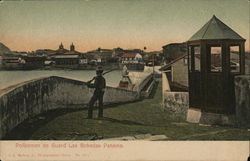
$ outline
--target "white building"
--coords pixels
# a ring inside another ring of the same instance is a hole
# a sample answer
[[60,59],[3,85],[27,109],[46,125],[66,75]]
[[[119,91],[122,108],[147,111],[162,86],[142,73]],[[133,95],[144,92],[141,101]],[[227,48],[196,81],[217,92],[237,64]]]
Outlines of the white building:
[[79,60],[79,64],[83,65],[84,64],[88,64],[88,59],[86,58],[80,58]]
[[136,64],[142,62],[142,55],[138,53],[124,53],[120,58],[121,63],[124,64]]

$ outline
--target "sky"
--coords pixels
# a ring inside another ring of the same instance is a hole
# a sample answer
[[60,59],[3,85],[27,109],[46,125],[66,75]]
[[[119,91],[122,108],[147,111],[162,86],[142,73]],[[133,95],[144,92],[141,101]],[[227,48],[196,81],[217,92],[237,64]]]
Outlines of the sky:
[[143,49],[145,45],[148,51],[162,50],[162,46],[171,43],[185,42],[207,22],[214,15],[230,27],[240,35],[246,39],[246,50],[249,51],[249,27],[250,13],[249,9],[250,3],[248,0],[39,0],[10,0],[6,0],[0,3],[0,41],[12,50],[21,51],[32,51],[38,49],[57,49],[61,41],[64,45],[64,47],[68,49],[71,43],[74,43],[77,51],[83,52],[99,48],[113,48],[120,47],[126,49],[138,48]]

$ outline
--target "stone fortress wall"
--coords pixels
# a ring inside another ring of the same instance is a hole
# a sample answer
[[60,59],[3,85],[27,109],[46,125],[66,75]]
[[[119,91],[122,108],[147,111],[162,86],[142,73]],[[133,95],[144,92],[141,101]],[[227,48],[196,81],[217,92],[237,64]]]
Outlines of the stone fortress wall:
[[[52,77],[47,77],[33,80],[18,84],[19,85],[12,86],[5,89],[0,92],[0,138],[1,138],[12,129],[26,119],[41,113],[51,110],[61,108],[86,107],[93,93],[94,89],[88,88],[86,82],[60,77],[54,76],[50,76]],[[107,87],[105,92],[104,99],[104,105],[107,105],[121,103],[132,102],[140,99],[140,93],[136,91],[130,91],[128,90],[110,87]],[[76,106],[69,106],[71,105],[78,105]]]

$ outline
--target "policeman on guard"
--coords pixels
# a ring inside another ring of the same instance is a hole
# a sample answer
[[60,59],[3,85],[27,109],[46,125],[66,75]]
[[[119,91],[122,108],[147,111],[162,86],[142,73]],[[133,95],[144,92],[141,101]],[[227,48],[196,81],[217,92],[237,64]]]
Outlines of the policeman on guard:
[[[98,100],[99,104],[98,109],[98,118],[103,118],[103,97],[105,90],[106,85],[106,81],[104,77],[103,76],[103,70],[101,66],[98,66],[96,70],[96,77],[95,77],[91,80],[87,82],[88,87],[91,88],[95,88],[94,94],[93,95],[89,102],[88,117],[86,118],[91,119],[93,116],[93,107],[96,101]],[[94,84],[91,84],[92,81],[94,81]]]

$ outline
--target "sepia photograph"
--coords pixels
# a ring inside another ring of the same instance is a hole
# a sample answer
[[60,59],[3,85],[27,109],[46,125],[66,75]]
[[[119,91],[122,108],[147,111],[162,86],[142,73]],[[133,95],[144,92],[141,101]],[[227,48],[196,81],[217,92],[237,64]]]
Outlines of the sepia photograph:
[[[250,29],[249,25],[250,11],[248,0],[94,0],[0,0],[0,7],[0,158],[8,158],[5,160],[29,160],[33,158],[63,160],[59,157],[70,157],[66,153],[54,154],[18,154],[2,148],[12,145],[14,150],[45,149],[55,150],[62,149],[108,149],[116,150],[131,146],[138,143],[138,148],[150,146],[155,147],[166,146],[170,144],[174,147],[186,147],[181,145],[186,143],[209,144],[208,150],[216,150],[216,146],[210,144],[228,143],[225,148],[234,148],[242,151],[246,161],[249,155],[250,125]],[[149,160],[153,158],[134,157],[140,160]],[[73,156],[83,158],[85,154],[80,153]],[[86,154],[87,159],[93,160],[90,154]],[[140,154],[147,151],[141,150]],[[158,160],[168,159],[163,157]]]

